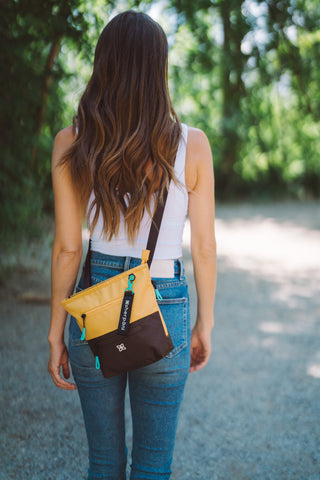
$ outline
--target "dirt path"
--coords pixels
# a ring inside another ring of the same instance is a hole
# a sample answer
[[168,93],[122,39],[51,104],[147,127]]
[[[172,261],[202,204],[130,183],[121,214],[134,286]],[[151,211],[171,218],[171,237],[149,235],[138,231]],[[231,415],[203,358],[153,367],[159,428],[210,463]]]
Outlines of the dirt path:
[[[320,480],[320,455],[319,451],[320,387],[320,202],[260,205],[217,206],[217,235],[219,259],[215,314],[216,324],[213,333],[213,354],[208,366],[188,379],[178,432],[171,480]],[[0,295],[1,333],[0,339],[1,373],[0,424],[1,480],[84,480],[87,466],[86,443],[77,393],[57,390],[46,373],[49,305],[23,303],[16,300],[22,292],[39,292],[45,296],[49,294],[50,237],[39,253],[32,247],[20,257],[18,269],[8,277]],[[190,282],[191,298],[196,299],[191,278],[192,267],[187,243],[187,225],[185,263]],[[128,447],[131,443],[130,416],[127,408]],[[7,257],[8,265],[16,264],[18,259]]]

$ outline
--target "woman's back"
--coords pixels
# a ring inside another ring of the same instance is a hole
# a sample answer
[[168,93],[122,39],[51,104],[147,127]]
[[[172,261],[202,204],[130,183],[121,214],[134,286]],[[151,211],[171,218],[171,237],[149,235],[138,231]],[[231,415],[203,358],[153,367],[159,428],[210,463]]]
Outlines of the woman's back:
[[[154,255],[154,259],[175,259],[182,257],[182,237],[184,225],[188,207],[188,194],[186,186],[185,177],[186,151],[187,147],[188,129],[187,125],[182,124],[182,135],[177,152],[174,167],[175,176],[180,183],[170,182],[169,190],[158,239]],[[146,247],[148,237],[151,223],[151,218],[146,210],[141,222],[137,236],[133,245],[129,240],[126,231],[122,214],[120,218],[120,226],[118,235],[113,237],[111,241],[103,237],[103,219],[100,213],[95,229],[91,235],[91,244],[92,250],[111,255],[128,256],[140,258],[142,250]],[[93,199],[93,192],[90,197],[89,204]],[[93,217],[93,211],[90,216]]]

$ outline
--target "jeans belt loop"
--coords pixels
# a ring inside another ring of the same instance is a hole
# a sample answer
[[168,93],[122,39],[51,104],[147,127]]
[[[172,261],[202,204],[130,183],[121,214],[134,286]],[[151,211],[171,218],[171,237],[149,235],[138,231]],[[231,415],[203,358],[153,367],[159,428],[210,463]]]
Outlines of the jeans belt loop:
[[179,268],[179,280],[182,281],[184,276],[184,273],[183,260],[179,258],[176,260],[178,260]]
[[124,267],[123,265],[124,271],[131,269],[130,268],[130,264],[132,257],[130,256],[126,256],[124,262]]

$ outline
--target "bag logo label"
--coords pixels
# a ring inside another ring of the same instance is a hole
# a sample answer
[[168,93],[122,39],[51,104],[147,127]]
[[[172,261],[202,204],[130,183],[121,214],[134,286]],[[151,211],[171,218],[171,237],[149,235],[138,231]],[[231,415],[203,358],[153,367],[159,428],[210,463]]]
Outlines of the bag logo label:
[[130,321],[132,306],[134,295],[135,294],[131,291],[125,291],[125,292],[122,303],[119,321],[118,326],[118,334],[123,335],[127,335],[128,333]]
[[116,348],[120,351],[119,352],[125,351],[123,350],[126,350],[126,345],[125,347],[124,343],[122,343],[117,345],[116,344]]

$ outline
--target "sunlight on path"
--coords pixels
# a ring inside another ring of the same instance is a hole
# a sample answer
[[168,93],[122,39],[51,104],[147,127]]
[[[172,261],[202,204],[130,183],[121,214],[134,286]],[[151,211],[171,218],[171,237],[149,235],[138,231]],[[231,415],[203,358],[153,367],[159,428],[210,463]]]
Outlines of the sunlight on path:
[[[299,291],[299,295],[312,296],[319,292],[320,276],[320,231],[296,225],[291,222],[280,222],[272,218],[255,217],[240,219],[235,218],[226,220],[221,218],[216,218],[216,233],[218,258],[223,260],[221,268],[231,268],[248,271],[252,274],[271,279],[282,286],[278,293],[279,298],[285,299],[297,292],[297,286]],[[187,223],[184,233],[184,244],[189,246],[190,230],[190,224]],[[303,284],[304,279],[308,281]]]
[[280,224],[272,219],[261,219],[225,221],[217,218],[216,226],[219,254],[229,259],[233,266],[253,271],[257,270],[259,274],[269,274],[282,277],[286,275],[298,275],[306,270],[318,270],[320,266],[320,232],[293,225],[289,223]]
[[[241,271],[246,279],[250,276],[256,284],[252,291],[253,295],[258,295],[259,299],[265,299],[266,311],[272,313],[259,323],[259,330],[266,335],[266,342],[273,346],[276,336],[292,336],[317,335],[320,316],[320,205],[273,204],[262,207],[253,205],[229,206],[220,207],[216,220],[216,232],[218,259],[218,284],[220,275],[231,275],[234,301],[244,302],[238,297],[244,294],[241,283]],[[320,351],[311,350],[306,368],[307,376],[320,379]],[[190,247],[190,225],[188,221],[184,233],[184,246]],[[248,308],[255,304],[248,291]],[[260,309],[264,308],[262,304],[257,303]]]

